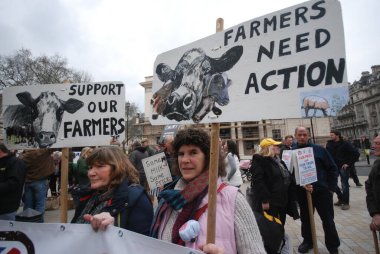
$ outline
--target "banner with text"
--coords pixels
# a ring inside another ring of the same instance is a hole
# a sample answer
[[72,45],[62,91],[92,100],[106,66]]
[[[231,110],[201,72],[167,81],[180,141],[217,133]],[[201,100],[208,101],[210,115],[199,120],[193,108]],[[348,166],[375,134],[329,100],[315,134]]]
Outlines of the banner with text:
[[44,147],[58,148],[109,145],[113,137],[119,140],[124,140],[125,120],[125,90],[123,82],[98,82],[100,83],[55,84],[26,86],[16,86],[5,88],[3,92],[3,109],[4,141],[9,149],[22,149]]
[[149,186],[151,190],[155,189],[159,187],[163,187],[165,183],[169,183],[173,180],[172,179],[168,162],[166,158],[165,153],[161,152],[163,153],[156,154],[152,156],[142,159],[142,162],[143,166]]
[[0,253],[18,253],[23,254],[46,253],[64,254],[71,253],[91,254],[102,253],[143,253],[166,254],[201,254],[202,252],[169,243],[116,227],[111,226],[105,231],[94,232],[90,225],[78,224],[62,224],[48,223],[49,224],[0,221]]
[[252,121],[264,119],[293,118],[316,116],[334,116],[348,101],[348,90],[344,36],[341,6],[339,0],[319,1],[308,1],[234,26],[205,38],[158,55],[154,64],[154,71],[151,103],[152,111],[150,121],[154,126],[181,122],[181,124],[218,122]]

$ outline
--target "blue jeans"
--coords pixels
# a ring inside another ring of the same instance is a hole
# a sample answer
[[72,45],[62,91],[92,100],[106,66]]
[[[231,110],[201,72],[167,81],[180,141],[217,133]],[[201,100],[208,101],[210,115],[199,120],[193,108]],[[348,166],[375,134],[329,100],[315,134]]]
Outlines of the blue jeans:
[[44,214],[45,208],[46,198],[48,187],[48,180],[46,179],[42,179],[44,180],[39,180],[31,182],[25,183],[25,186],[23,199],[24,205],[23,209],[31,208],[43,214]]
[[349,204],[349,176],[350,168],[345,168],[347,169],[340,169],[339,173],[341,180],[341,190],[338,186],[336,192],[339,200],[340,201],[345,204]]
[[14,211],[14,212],[3,214],[0,215],[0,220],[2,220],[15,221],[16,212],[18,211]]

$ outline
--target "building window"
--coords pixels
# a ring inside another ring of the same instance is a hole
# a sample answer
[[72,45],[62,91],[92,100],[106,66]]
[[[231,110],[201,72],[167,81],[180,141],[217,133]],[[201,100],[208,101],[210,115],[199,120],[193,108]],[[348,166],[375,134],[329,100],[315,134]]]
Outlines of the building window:
[[221,128],[220,131],[220,138],[224,140],[232,139],[231,138],[231,129],[229,128]]
[[257,145],[254,141],[250,140],[243,142],[244,152],[245,155],[251,155],[255,154],[253,153],[258,151],[255,151],[254,152],[255,145]]
[[274,140],[278,140],[281,141],[282,139],[281,134],[281,130],[279,129],[272,129],[272,136]]

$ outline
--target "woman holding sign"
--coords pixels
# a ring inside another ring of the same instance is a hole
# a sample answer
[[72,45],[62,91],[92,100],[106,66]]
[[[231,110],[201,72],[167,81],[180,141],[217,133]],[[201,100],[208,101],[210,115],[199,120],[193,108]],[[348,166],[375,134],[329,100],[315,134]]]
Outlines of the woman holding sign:
[[[204,245],[206,241],[207,221],[207,207],[208,197],[207,193],[209,172],[208,171],[210,156],[210,136],[205,132],[198,129],[186,129],[178,132],[173,143],[174,152],[173,169],[181,177],[160,193],[161,199],[156,212],[151,232],[153,237],[195,249],[200,249],[208,253],[221,253],[222,249],[227,253],[265,253],[260,233],[253,214],[244,196],[237,188],[221,182],[226,173],[222,155],[219,159],[217,201],[216,232],[215,245],[211,244]],[[211,246],[216,247],[216,250],[210,252],[206,249]]]
[[139,184],[139,178],[138,173],[122,150],[122,149],[116,146],[96,148],[86,160],[89,167],[88,174],[91,189],[80,198],[80,203],[76,210],[72,223],[90,223],[95,230],[101,229],[104,230],[110,224],[142,234],[148,235],[153,215],[153,208],[149,198],[145,191]]

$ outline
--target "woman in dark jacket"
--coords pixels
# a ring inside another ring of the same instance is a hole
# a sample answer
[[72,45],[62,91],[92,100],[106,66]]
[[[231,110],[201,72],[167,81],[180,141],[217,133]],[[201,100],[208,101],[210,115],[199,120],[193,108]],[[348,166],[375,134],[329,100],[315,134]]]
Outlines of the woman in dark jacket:
[[261,150],[258,154],[253,155],[251,168],[252,178],[251,186],[254,194],[253,201],[253,209],[261,214],[264,210],[269,214],[279,218],[284,226],[286,215],[286,211],[288,203],[288,192],[291,181],[290,174],[286,167],[285,163],[278,157],[280,150],[278,146],[282,143],[272,140],[274,139],[267,138],[262,140],[260,144]]
[[113,146],[96,148],[86,160],[89,166],[88,175],[90,182],[91,190],[83,194],[80,199],[80,203],[76,210],[72,223],[90,223],[95,230],[104,229],[109,224],[106,219],[111,215],[114,220],[114,225],[123,228],[148,236],[153,216],[153,208],[150,200],[146,192],[139,184],[138,172],[129,161],[127,157],[119,147]]

